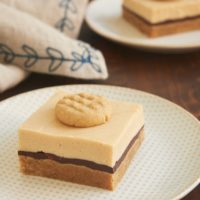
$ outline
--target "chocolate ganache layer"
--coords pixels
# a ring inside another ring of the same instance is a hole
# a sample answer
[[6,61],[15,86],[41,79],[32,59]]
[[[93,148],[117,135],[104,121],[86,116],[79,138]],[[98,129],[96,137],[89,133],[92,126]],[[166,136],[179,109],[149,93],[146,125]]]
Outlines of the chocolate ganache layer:
[[92,161],[84,160],[81,159],[71,158],[60,157],[56,155],[49,153],[41,152],[34,152],[22,151],[18,151],[18,155],[20,156],[24,156],[31,157],[35,159],[48,159],[53,160],[60,163],[65,164],[71,164],[85,166],[92,169],[97,170],[104,171],[108,173],[115,173],[115,172],[118,168],[126,156],[128,152],[140,135],[144,127],[144,125],[138,132],[136,136],[131,140],[124,152],[120,158],[115,164],[114,167],[110,167],[106,165],[99,164]]
[[200,18],[200,15],[195,16],[191,17],[187,17],[180,19],[168,20],[161,22],[156,23],[152,23],[148,21],[141,16],[140,16],[134,12],[130,10],[124,6],[123,7],[124,12],[128,12],[129,14],[133,15],[133,17],[137,18],[144,23],[148,25],[154,26],[165,25],[174,23],[181,22],[189,21]]

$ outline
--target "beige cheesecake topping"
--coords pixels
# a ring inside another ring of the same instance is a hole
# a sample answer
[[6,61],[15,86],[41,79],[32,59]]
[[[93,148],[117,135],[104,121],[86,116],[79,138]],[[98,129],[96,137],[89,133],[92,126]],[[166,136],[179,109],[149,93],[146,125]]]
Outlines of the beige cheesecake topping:
[[55,107],[55,114],[58,120],[64,124],[75,127],[90,127],[106,123],[110,118],[111,116],[111,105],[109,101],[105,98],[101,96],[94,95],[86,93],[78,93],[80,94],[67,95],[58,101]]

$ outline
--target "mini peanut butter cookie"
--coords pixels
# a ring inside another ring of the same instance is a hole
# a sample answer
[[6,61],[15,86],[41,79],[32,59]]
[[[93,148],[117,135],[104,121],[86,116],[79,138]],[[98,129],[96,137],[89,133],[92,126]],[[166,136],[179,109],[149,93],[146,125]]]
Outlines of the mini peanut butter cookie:
[[68,125],[76,127],[89,127],[99,125],[104,123],[109,120],[109,119],[111,115],[111,106],[109,102],[106,98],[100,96],[88,94],[89,93],[79,93],[81,94],[68,95],[64,96],[61,100],[58,101],[55,108],[55,113],[58,120],[67,125]]

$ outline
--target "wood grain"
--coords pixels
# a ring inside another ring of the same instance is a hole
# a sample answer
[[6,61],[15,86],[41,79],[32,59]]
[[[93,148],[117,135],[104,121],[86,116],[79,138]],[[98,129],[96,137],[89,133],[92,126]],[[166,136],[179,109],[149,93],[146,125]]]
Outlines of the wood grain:
[[[126,47],[111,42],[95,34],[84,24],[80,37],[84,41],[88,42],[98,49],[102,50],[106,59],[110,75],[110,77],[105,81],[87,81],[56,76],[37,74],[33,74],[26,80],[20,84],[15,88],[11,89],[0,95],[0,101],[17,94],[35,89],[58,85],[79,84],[83,83],[92,84],[107,84],[128,87],[141,90],[155,94],[168,99],[176,103],[184,108],[200,119],[200,51],[182,54],[171,54],[149,53]],[[200,200],[200,186],[199,186],[182,200]]]

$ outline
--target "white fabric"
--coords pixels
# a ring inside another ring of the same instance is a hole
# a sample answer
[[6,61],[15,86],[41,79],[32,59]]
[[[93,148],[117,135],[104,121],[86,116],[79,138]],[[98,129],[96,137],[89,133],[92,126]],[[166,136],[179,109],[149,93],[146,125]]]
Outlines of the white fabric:
[[84,18],[85,11],[87,6],[88,0],[0,0],[0,2],[17,9],[28,13],[55,28],[72,38],[76,38],[78,36],[82,22]]
[[[26,72],[23,72],[14,66],[17,66],[27,71],[51,74],[52,75],[58,75],[86,79],[107,79],[108,74],[104,58],[101,52],[93,48],[89,45],[80,41],[69,38],[75,35],[68,37],[66,36],[67,32],[63,34],[54,27],[49,26],[50,23],[45,23],[44,17],[40,20],[27,12],[20,11],[24,9],[18,9],[16,5],[19,7],[19,0],[11,0],[7,2],[12,6],[6,5],[4,0],[0,0],[0,62],[2,63],[14,65],[11,69],[6,66],[1,65],[0,72],[0,84],[4,84],[1,88],[0,92],[10,87],[12,87],[25,77]],[[6,80],[2,78],[4,74],[12,73],[12,78],[8,83],[4,83]],[[72,2],[76,2],[79,0],[61,0],[60,3]],[[37,12],[38,16],[42,16],[41,10]],[[27,10],[27,4],[23,8]],[[26,0],[29,2],[35,0]],[[88,1],[84,1],[86,5]],[[80,19],[78,23],[82,23]],[[48,8],[48,3],[45,4]],[[74,17],[74,24],[76,21]],[[83,4],[79,5],[83,7]],[[83,14],[81,14],[81,15],[83,19]],[[52,0],[47,1],[52,2]]]
[[0,64],[0,92],[2,92],[8,89],[13,87],[22,81],[27,77],[29,73],[15,66],[9,65],[4,65]]

